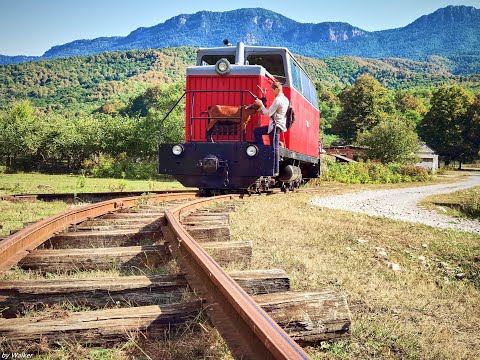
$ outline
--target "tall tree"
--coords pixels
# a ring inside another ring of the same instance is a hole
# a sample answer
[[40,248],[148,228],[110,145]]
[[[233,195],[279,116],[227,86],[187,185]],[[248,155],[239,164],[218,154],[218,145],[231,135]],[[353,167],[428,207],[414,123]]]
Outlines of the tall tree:
[[35,155],[40,145],[41,127],[36,118],[33,106],[27,101],[23,101],[13,105],[9,112],[4,112],[0,119],[0,156],[6,156],[9,160],[10,166],[13,160],[18,159],[23,159]]
[[425,104],[416,96],[410,91],[400,90],[395,93],[395,106],[398,111],[409,121],[414,125],[417,126],[423,118],[427,111]]
[[332,131],[340,136],[349,143],[356,139],[357,133],[370,130],[386,118],[386,115],[393,112],[394,108],[391,96],[387,89],[380,84],[376,79],[367,74],[359,77],[353,86],[345,90],[340,97],[342,108],[335,121],[332,127]]
[[459,86],[443,86],[434,92],[431,101],[431,108],[426,115],[420,125],[419,133],[423,140],[439,154],[447,160],[457,160],[461,162],[468,157],[471,151],[471,145],[467,135],[470,121],[468,113],[474,101],[473,96],[465,89]]
[[480,158],[480,94],[477,94],[475,98],[474,102],[471,106],[467,114],[468,123],[466,130],[466,137],[467,143],[470,147],[469,153],[472,159],[476,159]]
[[396,117],[391,117],[375,126],[372,130],[361,133],[357,139],[357,143],[367,147],[366,153],[369,158],[379,160],[383,163],[393,162],[408,163],[416,162],[418,158],[417,152],[419,147],[418,136],[409,123],[408,120]]

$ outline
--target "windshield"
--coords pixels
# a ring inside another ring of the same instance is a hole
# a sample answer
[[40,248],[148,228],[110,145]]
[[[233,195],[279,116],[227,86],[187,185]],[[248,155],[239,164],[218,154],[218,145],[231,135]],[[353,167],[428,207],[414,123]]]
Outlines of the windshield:
[[247,57],[248,65],[260,65],[262,66],[281,83],[284,84],[286,80],[283,59],[282,55],[276,54],[252,54]]
[[203,55],[201,59],[201,66],[212,65],[216,65],[217,61],[223,58],[227,59],[231,64],[235,64],[235,56],[233,55]]

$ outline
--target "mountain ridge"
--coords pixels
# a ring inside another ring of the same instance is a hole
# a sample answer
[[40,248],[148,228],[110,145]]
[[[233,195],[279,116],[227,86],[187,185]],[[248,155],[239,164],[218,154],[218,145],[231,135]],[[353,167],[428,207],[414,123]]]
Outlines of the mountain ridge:
[[39,57],[17,57],[0,56],[0,64],[76,56],[92,55],[104,52],[185,46],[209,47],[220,46],[223,39],[228,38],[233,42],[240,41],[252,45],[281,46],[301,55],[313,57],[352,56],[371,58],[393,57],[421,60],[430,55],[451,56],[461,55],[470,52],[480,56],[480,44],[480,9],[469,6],[447,6],[427,15],[423,15],[404,27],[370,32],[344,22],[301,23],[273,11],[260,8],[247,8],[222,12],[202,11],[192,14],[180,14],[154,26],[137,28],[125,36],[101,37],[93,39],[85,39],[54,46]]

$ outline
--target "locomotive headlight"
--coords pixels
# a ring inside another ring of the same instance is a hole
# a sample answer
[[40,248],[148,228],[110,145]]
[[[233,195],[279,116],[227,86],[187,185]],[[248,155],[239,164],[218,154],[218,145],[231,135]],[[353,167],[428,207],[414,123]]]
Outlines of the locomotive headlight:
[[246,149],[246,154],[251,157],[256,156],[258,152],[258,148],[254,145],[249,145]]
[[216,72],[222,75],[228,74],[230,72],[231,68],[230,64],[228,60],[224,58],[221,59],[217,61],[215,66]]
[[182,154],[184,150],[183,146],[179,144],[172,146],[172,153],[177,156],[178,156]]

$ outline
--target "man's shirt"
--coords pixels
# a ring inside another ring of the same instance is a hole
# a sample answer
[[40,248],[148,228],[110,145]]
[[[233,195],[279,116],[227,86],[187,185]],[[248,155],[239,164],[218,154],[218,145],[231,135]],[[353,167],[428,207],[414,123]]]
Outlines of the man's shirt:
[[275,125],[283,132],[287,131],[286,124],[286,113],[289,105],[289,101],[283,93],[281,93],[277,96],[276,96],[271,106],[267,110],[264,105],[261,109],[262,113],[270,118],[270,122],[268,128],[268,134],[272,131]]

